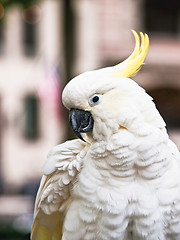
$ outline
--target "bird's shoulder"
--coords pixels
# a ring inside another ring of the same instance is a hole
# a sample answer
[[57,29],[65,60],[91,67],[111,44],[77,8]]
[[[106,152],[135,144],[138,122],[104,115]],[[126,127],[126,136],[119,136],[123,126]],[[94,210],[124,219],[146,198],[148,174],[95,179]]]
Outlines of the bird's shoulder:
[[58,236],[62,230],[62,225],[64,212],[71,202],[73,200],[71,195],[72,187],[75,181],[77,181],[77,176],[81,169],[83,164],[83,160],[86,155],[89,148],[89,145],[77,139],[77,140],[66,141],[65,143],[56,146],[52,149],[48,155],[47,160],[43,168],[43,175],[40,184],[36,199],[34,213],[34,221],[32,229],[31,239],[42,239],[38,236],[44,236],[48,234],[52,237],[56,232]]
[[[69,186],[75,181],[77,174],[81,170],[84,158],[88,150],[88,145],[80,140],[76,140],[66,141],[66,142],[58,145],[53,148],[49,153],[46,161],[43,167],[43,177],[42,177],[36,201],[36,207],[42,208],[44,212],[48,214],[55,211],[59,208],[62,203],[62,201],[67,200],[70,195],[70,191]],[[55,209],[52,208],[53,205]]]

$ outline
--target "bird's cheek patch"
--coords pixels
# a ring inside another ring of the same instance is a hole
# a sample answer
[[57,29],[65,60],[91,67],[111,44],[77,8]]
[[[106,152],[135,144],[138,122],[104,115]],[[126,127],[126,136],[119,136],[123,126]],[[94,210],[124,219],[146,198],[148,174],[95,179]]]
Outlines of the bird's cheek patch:
[[117,112],[118,110],[119,109],[126,104],[125,99],[124,93],[118,90],[119,91],[115,90],[110,91],[112,92],[107,93],[104,97],[104,106],[112,111]]

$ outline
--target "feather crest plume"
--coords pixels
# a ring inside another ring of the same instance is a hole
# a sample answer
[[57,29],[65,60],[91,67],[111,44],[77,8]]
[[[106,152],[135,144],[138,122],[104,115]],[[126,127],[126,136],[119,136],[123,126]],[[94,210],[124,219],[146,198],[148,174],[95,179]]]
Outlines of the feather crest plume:
[[135,46],[134,50],[130,56],[125,60],[119,64],[115,66],[114,67],[115,73],[112,75],[115,77],[125,77],[127,78],[135,76],[137,73],[141,68],[144,63],[144,60],[148,52],[149,46],[149,38],[147,34],[142,34],[144,33],[140,32],[140,37],[133,29],[132,31],[135,38]]

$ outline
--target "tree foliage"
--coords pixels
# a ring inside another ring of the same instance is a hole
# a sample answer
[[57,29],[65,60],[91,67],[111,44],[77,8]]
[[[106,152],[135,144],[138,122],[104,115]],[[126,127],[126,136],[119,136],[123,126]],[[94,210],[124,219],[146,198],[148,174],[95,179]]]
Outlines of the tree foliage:
[[0,4],[2,4],[5,9],[12,5],[17,5],[17,4],[23,7],[24,8],[26,8],[40,1],[36,0],[0,0]]

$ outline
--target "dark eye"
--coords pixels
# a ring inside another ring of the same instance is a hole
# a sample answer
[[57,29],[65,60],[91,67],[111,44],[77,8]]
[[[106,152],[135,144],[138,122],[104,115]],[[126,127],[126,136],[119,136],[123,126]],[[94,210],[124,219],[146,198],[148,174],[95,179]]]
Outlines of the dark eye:
[[103,95],[97,94],[96,94],[92,96],[89,100],[90,105],[93,106],[97,105],[100,101],[102,96]]

